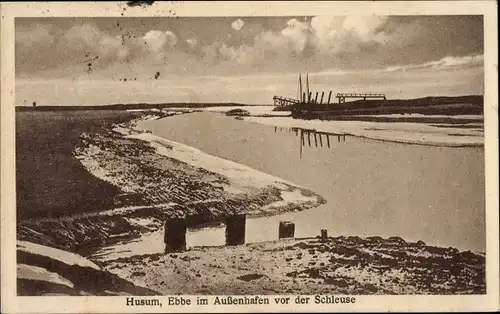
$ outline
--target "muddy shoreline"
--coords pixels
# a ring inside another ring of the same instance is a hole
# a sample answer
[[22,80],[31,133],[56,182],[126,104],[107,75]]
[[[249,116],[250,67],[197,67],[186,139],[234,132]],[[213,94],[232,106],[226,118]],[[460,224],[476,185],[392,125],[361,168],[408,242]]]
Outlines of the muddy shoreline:
[[[226,216],[244,212],[250,217],[259,217],[287,212],[304,210],[325,203],[324,198],[304,188],[296,186],[279,178],[271,177],[248,168],[236,168],[232,177],[228,177],[223,174],[211,171],[209,167],[198,167],[174,158],[158,153],[158,148],[153,147],[160,139],[154,139],[150,142],[136,137],[148,133],[136,128],[137,123],[146,119],[154,119],[165,116],[150,112],[130,121],[116,124],[102,131],[81,133],[80,142],[73,151],[74,158],[78,159],[90,173],[99,179],[111,184],[121,191],[113,200],[113,208],[56,218],[35,218],[19,221],[18,226],[18,239],[87,254],[101,247],[136,238],[142,234],[159,230],[166,219],[184,217],[187,221],[189,228],[197,228],[223,222]],[[282,193],[300,193],[305,200],[293,200],[285,202]],[[172,143],[163,143],[162,149],[182,152],[183,147],[177,147]],[[238,171],[247,171],[249,182],[244,182],[237,179]],[[253,178],[265,181],[260,185],[252,186]],[[189,151],[184,154],[191,158]]]

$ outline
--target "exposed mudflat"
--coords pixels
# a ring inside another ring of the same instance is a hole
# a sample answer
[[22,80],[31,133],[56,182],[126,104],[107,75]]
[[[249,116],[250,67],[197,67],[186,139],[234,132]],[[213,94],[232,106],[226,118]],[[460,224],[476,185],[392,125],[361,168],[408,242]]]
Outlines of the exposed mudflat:
[[379,237],[360,238],[356,237],[336,237],[323,240],[318,238],[296,239],[283,240],[232,247],[195,248],[182,253],[142,255],[105,262],[103,267],[108,271],[133,282],[164,294],[351,294],[485,294],[485,257],[471,252],[460,252],[456,249],[427,246],[424,242],[409,243],[398,237],[383,239]]
[[123,239],[139,238],[141,234],[158,230],[167,218],[181,217],[186,218],[190,227],[195,227],[204,223],[222,221],[227,215],[246,213],[250,217],[273,215],[284,212],[304,210],[325,203],[325,199],[311,191],[284,180],[221,158],[209,155],[181,144],[156,137],[141,130],[135,129],[135,124],[141,119],[156,118],[153,116],[145,116],[140,119],[121,124],[98,133],[83,133],[80,137],[80,142],[73,151],[74,158],[78,159],[87,171],[99,179],[112,184],[122,192],[113,198],[113,207],[85,213],[55,218],[35,218],[22,221],[18,224],[18,238],[73,251],[81,252]]

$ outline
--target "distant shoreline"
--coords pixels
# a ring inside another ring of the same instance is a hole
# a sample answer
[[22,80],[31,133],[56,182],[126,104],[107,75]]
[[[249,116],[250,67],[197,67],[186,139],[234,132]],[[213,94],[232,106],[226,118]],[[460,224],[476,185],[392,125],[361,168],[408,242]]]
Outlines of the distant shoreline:
[[219,107],[228,107],[251,106],[268,106],[272,107],[272,105],[254,104],[226,103],[159,103],[155,104],[147,103],[137,103],[133,104],[121,104],[99,105],[60,106],[56,105],[40,106],[32,107],[34,106],[16,106],[15,108],[16,112],[37,111],[81,111],[104,110],[126,110],[149,109],[159,109],[180,108],[178,107],[196,109],[196,108]]
[[[447,112],[447,108],[443,108],[428,110],[435,106],[469,104],[471,108],[465,109],[467,114],[473,114],[482,113],[483,109],[483,95],[464,95],[462,96],[432,96],[420,98],[408,99],[366,100],[356,100],[340,104],[339,103],[321,104],[304,104],[298,109],[323,115],[325,111],[338,115],[404,113],[442,114]],[[231,102],[218,103],[214,102],[202,102],[198,103],[178,102],[173,102],[169,103],[140,103],[93,105],[62,106],[60,105],[40,105],[36,106],[30,105],[19,105],[15,106],[16,112],[35,111],[69,111],[102,110],[126,110],[149,109],[164,109],[180,107],[194,109],[198,108],[221,107],[243,107],[266,106],[273,107],[273,104],[250,104]],[[290,111],[291,107],[276,107],[276,111]],[[447,114],[466,114],[460,110],[452,110]]]

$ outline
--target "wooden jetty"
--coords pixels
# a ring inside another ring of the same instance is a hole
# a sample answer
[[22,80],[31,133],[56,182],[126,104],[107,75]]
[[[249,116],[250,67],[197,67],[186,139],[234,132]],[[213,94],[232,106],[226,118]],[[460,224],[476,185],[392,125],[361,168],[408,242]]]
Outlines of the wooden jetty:
[[364,93],[337,93],[336,98],[338,98],[338,103],[345,103],[346,98],[351,98],[367,100],[368,99],[381,99],[386,100],[386,98],[385,94]]
[[[323,102],[325,98],[325,92],[321,90],[321,96],[318,102],[319,92],[315,92],[315,96],[312,98],[314,92],[310,91],[308,73],[306,73],[306,83],[305,90],[303,90],[301,73],[299,76],[297,99],[287,97],[277,96],[273,96],[274,106],[279,107],[291,107],[292,111],[297,110],[307,110],[308,107],[312,109],[315,108],[310,106],[314,104],[327,105],[331,104],[332,91],[329,92],[327,100]],[[338,104],[346,103],[346,99],[364,99],[362,100],[376,99],[387,100],[386,95],[381,93],[337,93],[335,97],[338,99]]]
[[275,96],[273,97],[274,105],[274,106],[279,107],[290,106],[298,103],[299,101],[295,99],[285,97]]

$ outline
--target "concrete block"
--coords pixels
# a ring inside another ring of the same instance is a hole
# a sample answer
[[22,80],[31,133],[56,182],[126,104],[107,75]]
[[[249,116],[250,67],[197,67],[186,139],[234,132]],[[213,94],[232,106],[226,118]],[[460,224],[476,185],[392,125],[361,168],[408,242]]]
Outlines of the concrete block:
[[176,218],[174,219],[168,219],[165,223],[165,235],[164,233],[165,251],[166,253],[182,251],[186,250],[186,232],[187,228],[185,219]]
[[294,236],[295,228],[295,224],[289,221],[281,221],[279,225],[279,239],[284,238],[293,238]]
[[240,245],[245,243],[246,216],[245,214],[230,216],[226,218],[226,233],[225,231],[226,239],[226,245]]

